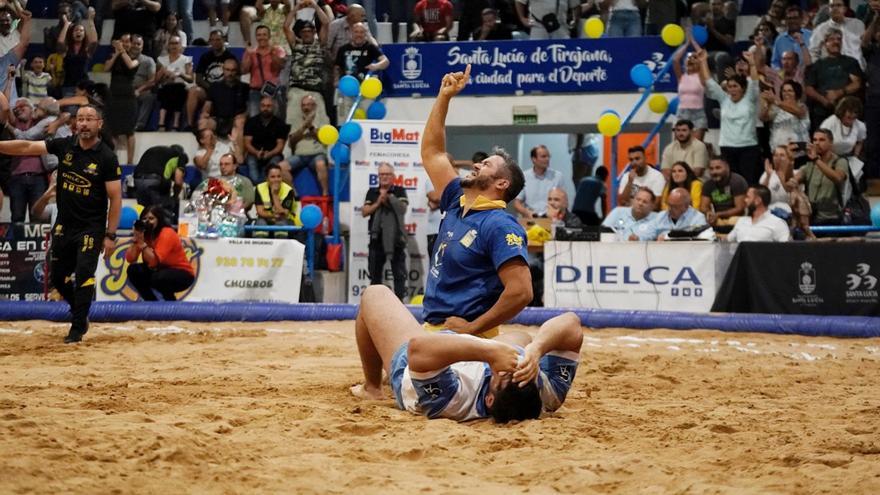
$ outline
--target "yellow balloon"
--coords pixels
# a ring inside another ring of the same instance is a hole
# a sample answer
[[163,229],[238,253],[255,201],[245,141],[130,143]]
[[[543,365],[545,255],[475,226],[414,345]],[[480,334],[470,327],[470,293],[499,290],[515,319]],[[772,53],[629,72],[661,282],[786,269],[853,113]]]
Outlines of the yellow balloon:
[[594,39],[602,36],[604,32],[604,24],[602,20],[598,17],[592,17],[585,22],[584,28],[584,32],[588,38]]
[[413,296],[410,301],[410,305],[422,305],[423,303],[424,295],[420,294]]
[[363,120],[367,119],[367,115],[365,110],[361,108],[357,108],[359,109],[356,109],[353,115],[353,119],[359,120]]
[[661,38],[668,46],[676,47],[682,44],[685,40],[685,33],[683,28],[676,24],[666,24],[661,31]]
[[620,117],[611,113],[606,113],[599,118],[597,125],[599,132],[606,137],[612,137],[618,134],[621,129],[621,124]]
[[361,84],[360,88],[362,96],[368,99],[374,99],[380,95],[382,91],[382,84],[379,78],[371,77],[364,80]]
[[144,206],[138,203],[134,205],[134,208],[137,213],[139,218],[140,218],[141,215],[143,210],[144,210]]
[[320,127],[317,134],[318,136],[318,140],[323,144],[327,146],[333,145],[338,139],[339,135],[338,131],[333,125],[327,124]]
[[660,114],[664,113],[668,107],[668,102],[667,98],[663,95],[659,94],[654,94],[649,98],[648,103],[649,109],[653,112]]
[[104,72],[104,67],[105,67],[103,63],[97,63],[92,66],[92,72],[98,73],[103,72]]

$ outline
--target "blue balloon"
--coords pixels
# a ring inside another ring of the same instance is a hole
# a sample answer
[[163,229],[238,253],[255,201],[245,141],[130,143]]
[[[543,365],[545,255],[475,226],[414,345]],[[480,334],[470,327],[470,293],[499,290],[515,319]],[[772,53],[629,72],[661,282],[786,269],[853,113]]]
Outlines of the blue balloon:
[[644,88],[650,87],[653,83],[653,75],[650,68],[644,64],[635,64],[630,71],[630,76],[632,81],[636,86]]
[[344,95],[352,98],[357,97],[360,92],[360,83],[355,77],[350,75],[346,75],[341,78],[339,82],[338,87],[339,91]]
[[134,208],[129,206],[126,206],[121,209],[121,211],[118,228],[124,230],[129,230],[133,228],[134,223],[138,220],[139,216],[137,212]]
[[374,120],[380,120],[384,118],[387,114],[387,110],[384,104],[380,101],[374,101],[367,110],[367,118]]
[[612,109],[605,109],[607,110],[603,110],[600,114],[600,116],[608,113],[612,114],[618,117],[620,117],[619,113],[616,111]]
[[699,25],[694,25],[692,28],[692,36],[695,41],[701,46],[705,44],[708,40],[708,32],[705,26]]
[[679,103],[679,97],[675,95],[669,102],[667,111],[669,115],[673,115],[677,114],[678,107]]
[[339,131],[339,141],[345,144],[352,144],[360,139],[362,133],[362,129],[359,123],[350,121],[344,124]]
[[870,217],[872,222],[873,227],[880,227],[880,203],[877,203],[872,206]]
[[299,216],[304,228],[309,229],[313,229],[320,225],[323,218],[323,214],[320,208],[313,203],[302,208]]
[[331,149],[330,153],[333,160],[336,164],[344,164],[350,161],[350,147],[338,141]]

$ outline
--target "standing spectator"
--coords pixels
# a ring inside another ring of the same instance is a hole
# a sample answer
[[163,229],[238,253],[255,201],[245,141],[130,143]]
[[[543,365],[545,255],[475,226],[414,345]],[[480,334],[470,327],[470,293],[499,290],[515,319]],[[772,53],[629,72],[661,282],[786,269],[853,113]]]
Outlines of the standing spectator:
[[137,69],[133,79],[133,84],[137,105],[137,116],[135,128],[136,131],[144,131],[152,114],[156,98],[156,94],[154,91],[154,82],[156,71],[156,61],[142,52],[144,44],[143,39],[139,34],[131,35],[131,47],[129,53],[129,58],[138,62]]
[[13,28],[13,22],[15,17],[13,12],[8,6],[0,8],[0,56],[4,55],[16,45],[20,42],[20,35],[19,31]]
[[[323,28],[323,22],[329,22],[325,44],[329,53],[330,60],[335,60],[338,51],[340,47],[351,42],[352,38],[352,30],[353,26],[366,20],[366,12],[362,6],[358,4],[352,4],[348,6],[348,10],[345,17],[336,19],[331,22],[327,19],[322,19],[322,12],[316,11],[320,23],[314,23],[319,33]],[[372,33],[368,33],[368,38],[371,44],[379,46]],[[298,35],[301,39],[303,35]],[[307,21],[302,24],[305,25]]]
[[65,53],[63,60],[64,76],[64,81],[62,85],[62,93],[65,97],[73,95],[78,84],[87,77],[87,67],[97,47],[98,39],[94,24],[94,10],[90,9],[88,17],[84,24],[73,25],[68,19],[59,33],[58,44],[64,47]]
[[[144,209],[140,219],[135,225],[131,246],[126,251],[125,258],[128,263],[127,274],[128,280],[144,301],[157,301],[154,291],[159,292],[165,301],[176,301],[176,293],[184,291],[193,285],[195,278],[195,272],[187,257],[181,241],[175,229],[167,223],[163,209],[159,206],[153,205]],[[143,261],[138,263],[139,258]]]
[[685,162],[697,177],[702,177],[708,162],[708,152],[705,144],[694,136],[694,125],[690,120],[678,120],[673,127],[674,139],[663,151],[661,161],[661,171],[666,179],[669,179],[671,169],[676,162]]
[[[299,216],[299,202],[294,188],[283,181],[281,169],[276,163],[270,163],[266,168],[266,180],[257,185],[255,191],[255,204],[257,217],[255,221],[255,225],[279,225],[302,226]],[[286,233],[279,232],[275,235],[286,237]]]
[[770,145],[771,149],[781,146],[786,146],[793,142],[804,149],[809,137],[809,130],[810,122],[808,110],[802,101],[803,91],[799,83],[789,80],[782,84],[778,96],[773,94],[771,90],[764,91],[761,95],[765,102],[761,112],[761,120],[770,123]]
[[757,181],[759,174],[759,166],[761,155],[756,132],[759,100],[759,86],[757,68],[754,61],[754,55],[749,52],[743,52],[743,58],[748,62],[750,74],[749,80],[738,74],[726,80],[726,93],[711,76],[705,55],[701,55],[701,74],[709,97],[719,102],[721,109],[721,125],[719,143],[722,154],[735,171],[750,181]]
[[786,31],[776,37],[773,47],[771,64],[774,69],[778,69],[782,68],[782,56],[786,52],[800,53],[809,47],[812,33],[811,31],[803,27],[803,12],[799,6],[793,5],[787,8],[785,13],[786,27]]
[[280,80],[280,74],[285,62],[285,52],[280,46],[270,45],[271,35],[270,29],[266,26],[261,25],[256,28],[255,34],[257,43],[256,47],[248,46],[242,58],[242,72],[250,75],[250,90],[247,105],[247,116],[256,116],[260,111],[261,99],[265,96],[275,98],[279,90]]
[[293,124],[288,140],[292,155],[287,162],[281,162],[280,165],[286,182],[292,185],[294,176],[301,170],[306,168],[310,169],[315,176],[321,188],[323,197],[329,195],[328,167],[325,147],[317,140],[317,129],[328,123],[326,116],[322,117],[316,100],[310,95],[304,95],[300,101],[300,110],[301,120]]
[[59,2],[57,9],[58,22],[51,26],[46,27],[43,29],[44,39],[44,47],[47,53],[55,53],[57,49],[60,31],[62,30],[67,19],[71,19],[71,11],[70,4],[66,2]]
[[7,52],[0,57],[0,88],[5,88],[8,81],[12,83],[7,94],[10,101],[14,101],[17,96],[14,78],[7,80],[11,72],[6,69],[11,66],[17,66],[24,55],[30,42],[31,32],[31,13],[28,11],[22,11],[20,18],[20,23],[21,33],[19,42]]
[[654,166],[647,163],[645,149],[641,146],[633,146],[628,149],[629,164],[623,170],[618,178],[619,185],[618,190],[618,206],[630,206],[632,200],[641,187],[648,187],[655,196],[653,208],[658,209],[661,195],[666,184],[666,180],[661,172],[657,170]]
[[264,182],[264,169],[270,164],[278,164],[283,158],[283,152],[288,132],[288,127],[282,120],[275,115],[275,100],[271,97],[265,96],[261,99],[259,113],[246,121],[244,128],[244,144],[249,175],[254,183]]
[[616,0],[608,3],[610,3],[610,16],[608,21],[607,36],[612,37],[636,37],[642,35],[642,28],[641,19],[638,2],[635,0]]
[[202,54],[195,69],[195,84],[190,87],[187,93],[186,106],[188,123],[190,128],[196,128],[198,107],[206,100],[208,87],[213,83],[223,79],[223,65],[226,60],[237,59],[225,46],[223,34],[220,30],[212,30],[209,36],[210,50]]
[[659,35],[663,27],[669,24],[678,24],[679,20],[678,9],[681,3],[679,0],[653,0],[646,2],[639,1],[639,3],[646,3],[645,35]]
[[575,20],[579,17],[580,5],[579,0],[515,0],[515,6],[522,25],[530,28],[530,39],[534,40],[557,39],[568,39],[570,35],[568,23],[568,11],[574,8]]
[[168,45],[171,38],[177,36],[180,40],[182,48],[186,48],[189,40],[186,33],[182,30],[176,13],[172,11],[168,11],[164,17],[161,28],[157,30],[153,39],[153,52],[155,57],[164,56],[168,54]]
[[831,0],[831,18],[821,24],[816,26],[809,43],[810,51],[813,60],[817,61],[831,54],[826,39],[829,33],[836,29],[841,35],[841,49],[839,53],[854,58],[859,64],[861,69],[865,67],[865,60],[863,56],[861,45],[862,37],[865,31],[865,26],[861,20],[845,16],[848,8],[845,0]]
[[473,32],[478,29],[483,22],[482,15],[489,6],[487,0],[463,0],[458,2],[459,4],[458,25],[456,41],[469,41]]
[[402,300],[406,295],[406,253],[407,235],[404,222],[404,216],[408,203],[406,191],[400,186],[393,185],[395,172],[390,163],[384,162],[378,167],[378,186],[368,189],[361,212],[363,217],[369,217],[369,227],[370,239],[368,256],[371,285],[381,285],[384,281],[384,268],[386,260],[390,258],[396,296]]
[[[857,60],[841,53],[843,34],[838,28],[827,29],[824,39],[827,56],[814,61],[805,74],[805,93],[808,99],[811,125],[814,129],[829,116],[832,114],[837,103],[844,96],[858,94],[862,87],[863,74]],[[813,41],[819,39],[820,32],[813,35]]]
[[880,0],[871,0],[870,5],[873,16],[863,37],[862,42],[867,65],[867,83],[865,113],[865,120],[867,135],[865,143],[866,173],[868,177],[880,178]]
[[290,8],[290,0],[270,0],[268,7],[265,0],[256,0],[254,7],[246,6],[242,7],[240,15],[240,27],[246,48],[250,47],[252,42],[251,31],[254,22],[258,21],[269,29],[270,33],[270,44],[282,47],[286,45],[286,40],[284,34],[284,27]]
[[159,11],[162,7],[162,0],[112,0],[111,4],[114,21],[113,39],[118,39],[123,33],[138,34],[143,37],[145,44],[145,52],[151,54],[155,53],[153,43],[157,25]]
[[157,57],[158,67],[154,80],[158,88],[158,99],[160,103],[159,126],[159,131],[165,131],[167,123],[167,115],[170,110],[172,117],[171,129],[180,129],[180,116],[187,94],[187,85],[193,82],[192,58],[182,53],[182,47],[180,39],[175,36],[169,40],[169,52],[167,56]]
[[605,200],[606,194],[606,182],[608,175],[607,167],[600,166],[595,169],[594,176],[586,177],[582,179],[577,188],[573,205],[572,210],[581,220],[586,225],[600,225],[601,219],[605,217],[606,204]]
[[400,23],[406,24],[404,33],[406,37],[413,29],[413,18],[416,0],[399,0],[390,2],[390,18],[392,34],[392,43],[406,42],[407,39],[400,40],[399,34],[400,30]]
[[529,171],[524,172],[525,180],[524,188],[513,201],[514,209],[524,218],[528,219],[536,217],[546,216],[547,206],[547,195],[552,188],[563,187],[563,180],[562,173],[550,168],[551,155],[548,148],[542,144],[532,148],[530,154],[533,166]]
[[[352,75],[360,81],[365,80],[367,73],[374,73],[386,69],[389,64],[388,58],[374,45],[368,42],[367,35],[368,35],[367,26],[363,23],[358,23],[352,29],[352,42],[344,45],[338,50],[335,62],[335,86],[338,86],[339,79],[345,75]],[[339,122],[344,122],[353,103],[353,99],[340,93],[337,108],[337,118]]]
[[749,187],[745,199],[745,211],[746,215],[739,217],[733,229],[727,236],[727,241],[732,242],[788,242],[791,237],[788,226],[782,219],[771,213],[768,207],[771,200],[771,194],[767,187],[760,185]]
[[[326,72],[324,54],[324,47],[326,40],[328,23],[326,19],[322,19],[321,33],[316,35],[314,24],[306,23],[301,27],[299,39],[295,37],[289,25],[285,28],[292,51],[291,56],[289,87],[287,98],[287,110],[286,115],[287,123],[294,127],[302,122],[301,102],[304,96],[309,95],[313,97],[317,104],[317,116],[320,121],[329,121],[322,92],[324,88]],[[324,16],[323,11],[317,10],[319,17]]]
[[208,90],[208,97],[203,110],[203,117],[212,117],[216,123],[216,134],[223,137],[228,136],[235,146],[236,152],[236,161],[241,161],[243,149],[243,134],[246,117],[248,96],[248,86],[240,80],[239,66],[236,60],[230,59],[224,62],[223,68],[224,76],[222,80],[211,84]]
[[33,102],[48,96],[48,91],[51,81],[51,76],[48,72],[44,72],[45,64],[43,57],[37,56],[31,60],[31,69],[24,72],[23,80],[23,97],[31,99]]
[[116,138],[125,137],[128,164],[134,163],[135,139],[135,128],[137,117],[137,100],[135,94],[134,79],[139,62],[131,58],[129,52],[131,48],[131,35],[123,34],[121,38],[112,42],[113,52],[104,66],[106,72],[111,72],[110,95],[108,106],[107,125],[111,132]]
[[[486,7],[481,14],[481,24],[469,34],[470,39],[475,41],[496,40],[508,40],[512,39],[512,34],[509,28],[505,25],[499,22],[497,10]],[[462,36],[461,30],[462,28],[460,24],[459,29],[459,41]]]
[[[212,32],[217,31],[224,40],[227,36],[229,28],[229,22],[234,5],[231,0],[202,0],[204,6],[207,11],[208,20]],[[219,5],[220,16],[218,19],[218,6]],[[220,22],[220,28],[217,28],[217,22]]]
[[414,11],[414,21],[416,26],[410,36],[410,41],[449,41],[449,33],[453,24],[453,5],[447,0],[420,0],[416,5]]
[[348,9],[355,5],[362,5],[364,12],[364,19],[360,22],[366,22],[372,32],[378,33],[378,25],[376,19],[376,0],[360,0],[360,3],[357,3],[357,0],[348,0]]
[[709,126],[704,107],[705,90],[700,73],[700,65],[698,54],[701,50],[688,54],[685,63],[685,70],[682,71],[680,61],[684,50],[676,50],[673,60],[673,69],[678,83],[677,90],[679,98],[677,117],[680,121],[690,121],[692,133],[701,142]]
[[[8,181],[8,185],[12,223],[25,222],[27,214],[46,190],[46,174],[39,155],[12,157],[11,175]],[[29,139],[22,133],[32,128],[33,107],[29,100],[25,99],[17,100],[11,113],[11,123],[16,131],[23,131],[18,135]]]
[[221,175],[220,170],[220,159],[223,155],[230,154],[233,150],[232,146],[224,142],[218,141],[216,135],[213,130],[209,128],[198,130],[198,140],[200,147],[193,159],[193,163],[202,173],[203,178],[219,177]]
[[660,210],[668,210],[668,198],[670,191],[681,188],[689,192],[692,204],[695,209],[701,207],[702,191],[703,188],[702,183],[688,163],[683,161],[676,161],[670,169],[670,174],[668,182],[661,197]]
[[65,49],[63,45],[56,43],[56,51],[48,55],[46,59],[46,65],[47,71],[51,76],[51,81],[48,90],[50,96],[58,98],[62,97],[62,89],[64,81],[64,63]]
[[165,6],[169,12],[175,13],[176,18],[180,20],[180,26],[185,34],[184,43],[186,46],[186,41],[191,42],[194,40],[193,21],[193,0],[165,0]]
[[692,24],[705,27],[708,33],[708,39],[704,46],[715,74],[722,75],[725,69],[733,64],[730,52],[735,41],[736,26],[735,21],[727,18],[723,11],[723,0],[711,0],[711,6],[707,6],[705,2],[698,2],[691,4]]
[[730,164],[723,158],[717,157],[710,160],[709,169],[710,179],[703,184],[700,210],[704,213],[709,224],[714,226],[725,222],[729,223],[728,219],[742,215],[745,207],[745,195],[748,185],[745,179],[740,175],[731,171]]

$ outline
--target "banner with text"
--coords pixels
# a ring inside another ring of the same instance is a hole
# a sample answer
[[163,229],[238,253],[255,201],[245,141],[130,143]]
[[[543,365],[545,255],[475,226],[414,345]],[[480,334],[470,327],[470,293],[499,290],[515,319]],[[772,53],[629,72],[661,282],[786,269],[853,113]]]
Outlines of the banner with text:
[[0,298],[17,301],[36,301],[45,299],[44,293],[46,270],[46,258],[48,242],[48,235],[52,226],[48,224],[19,224],[0,224]]
[[[406,272],[407,286],[406,301],[423,289],[427,262],[427,223],[428,209],[425,186],[428,179],[421,162],[420,146],[424,122],[360,121],[364,136],[351,147],[351,206],[349,260],[349,280],[348,303],[358,304],[362,291],[370,285],[369,266],[369,236],[368,220],[361,213],[367,190],[378,185],[377,169],[380,163],[387,162],[395,168],[395,184],[401,186],[406,190],[409,206],[404,218],[408,235]],[[393,289],[393,276],[388,259],[384,272],[384,283]]]
[[710,310],[719,286],[732,257],[731,247],[703,242],[633,243],[603,242],[550,242],[545,244],[544,301],[546,307],[568,307],[585,308],[706,312]]
[[[461,93],[475,95],[510,95],[518,91],[551,93],[616,92],[633,92],[638,89],[631,80],[630,71],[635,64],[645,63],[657,76],[671,57],[672,49],[658,37],[637,37],[633,38],[604,38],[598,39],[490,41],[446,43],[392,44],[383,46],[383,51],[390,61],[390,66],[384,73],[386,96],[434,95],[438,92],[443,75],[448,72],[463,71],[467,63],[472,65],[471,81]],[[655,86],[656,91],[676,91],[670,70]]]
[[[304,245],[294,240],[226,238],[215,239],[181,238],[187,256],[196,273],[196,281],[190,289],[177,294],[178,300],[203,302],[214,301],[252,301],[298,303],[304,258]],[[128,282],[126,272],[129,263],[125,260],[125,252],[131,244],[131,238],[120,238],[115,251],[109,259],[101,258],[96,275],[98,285],[97,300],[118,300],[137,301],[139,296],[135,290]]]

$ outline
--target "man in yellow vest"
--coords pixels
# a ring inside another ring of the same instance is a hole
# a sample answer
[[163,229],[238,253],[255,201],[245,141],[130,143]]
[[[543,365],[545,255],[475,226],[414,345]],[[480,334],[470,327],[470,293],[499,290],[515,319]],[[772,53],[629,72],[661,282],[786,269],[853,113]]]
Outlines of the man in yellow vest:
[[[257,215],[255,225],[273,225],[302,226],[299,216],[300,205],[297,199],[295,190],[289,185],[282,181],[282,174],[280,166],[276,164],[269,164],[266,169],[266,181],[257,185],[255,193],[255,203]],[[269,233],[257,231],[254,236],[267,237]],[[276,232],[274,237],[288,237],[286,232]]]

